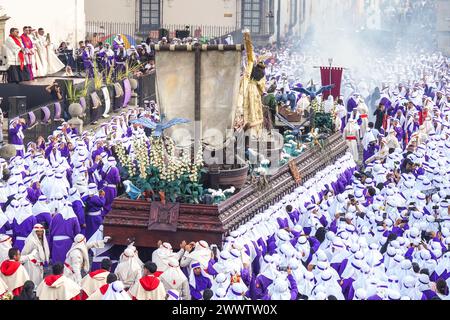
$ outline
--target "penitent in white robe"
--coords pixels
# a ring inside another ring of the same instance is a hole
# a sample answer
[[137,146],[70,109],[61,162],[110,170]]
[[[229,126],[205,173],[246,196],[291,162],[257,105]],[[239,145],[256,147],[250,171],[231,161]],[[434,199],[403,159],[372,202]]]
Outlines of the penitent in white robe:
[[357,144],[359,132],[359,126],[355,124],[352,124],[352,122],[349,122],[345,128],[344,131],[344,137],[346,140],[349,150],[353,157],[356,163],[359,159],[358,146]]
[[360,114],[360,115],[362,122],[360,128],[360,133],[363,138],[367,130],[369,121],[368,116],[369,110],[365,102],[360,102],[357,107],[357,109]]

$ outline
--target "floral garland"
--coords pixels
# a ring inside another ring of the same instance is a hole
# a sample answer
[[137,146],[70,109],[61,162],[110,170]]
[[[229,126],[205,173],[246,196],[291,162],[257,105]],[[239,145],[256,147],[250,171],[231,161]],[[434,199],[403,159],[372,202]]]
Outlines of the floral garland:
[[150,159],[149,157],[147,145],[145,139],[142,137],[134,140],[132,144],[133,144],[134,152],[136,156],[137,166],[139,169],[140,174],[139,176],[144,179],[146,179],[148,175],[147,173],[147,169],[150,165]]
[[210,189],[207,190],[213,199],[213,203],[215,204],[219,204],[219,203],[224,201],[228,198],[235,193],[236,190],[234,186],[233,186],[228,189],[225,190],[219,189],[220,190]]
[[134,165],[133,164],[133,160],[131,156],[127,154],[126,149],[122,141],[121,143],[116,144],[116,148],[115,148],[118,159],[121,164],[128,172],[130,176],[135,176],[136,174],[136,169]]
[[152,136],[151,141],[150,164],[158,170],[160,174],[160,179],[170,182],[176,181],[186,174],[189,175],[191,182],[197,182],[199,179],[199,173],[204,164],[203,159],[203,148],[199,146],[194,162],[191,162],[191,158],[189,152],[184,152],[184,150],[180,156],[176,153],[174,141],[170,139],[155,138]]
[[320,106],[317,99],[315,99],[311,102],[311,106],[315,113],[318,113],[320,110]]

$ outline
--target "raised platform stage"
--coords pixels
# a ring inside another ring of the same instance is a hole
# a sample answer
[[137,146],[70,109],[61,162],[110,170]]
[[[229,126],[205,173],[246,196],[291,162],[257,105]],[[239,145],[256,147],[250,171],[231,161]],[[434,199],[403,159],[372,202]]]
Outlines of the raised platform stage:
[[[230,232],[249,220],[256,214],[263,211],[294,190],[298,185],[292,176],[289,164],[285,164],[276,173],[268,178],[268,185],[262,189],[254,184],[248,184],[238,193],[219,205],[208,206],[210,205],[169,204],[165,206],[155,203],[118,198],[113,202],[113,209],[106,217],[104,223],[104,234],[112,236],[112,242],[117,245],[128,245],[130,239],[134,239],[136,247],[154,247],[158,240],[166,241],[172,243],[179,243],[183,240],[190,241],[204,240],[221,245],[223,238]],[[326,166],[333,163],[347,151],[347,144],[339,132],[329,137],[323,150],[316,147],[307,150],[294,160],[298,168],[302,181],[306,181]]]
[[[52,96],[44,89],[55,81],[62,82],[68,80],[73,80],[75,85],[80,85],[84,83],[84,78],[67,77],[57,76],[52,76],[50,77],[40,78],[30,81],[26,81],[19,84],[14,84],[6,83],[0,84],[0,96],[3,100],[0,106],[3,112],[8,112],[11,107],[9,104],[9,97],[20,96],[26,97],[26,112],[33,110],[37,107],[49,104],[53,102]],[[18,115],[13,109],[13,116]]]

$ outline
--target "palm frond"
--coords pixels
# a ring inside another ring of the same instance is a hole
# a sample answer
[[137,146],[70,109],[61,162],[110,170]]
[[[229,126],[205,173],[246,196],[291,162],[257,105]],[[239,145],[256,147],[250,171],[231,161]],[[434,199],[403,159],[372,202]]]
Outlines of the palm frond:
[[100,90],[102,88],[103,84],[103,77],[98,68],[97,63],[95,60],[93,63],[94,79],[93,77],[94,85],[94,86],[96,90]]

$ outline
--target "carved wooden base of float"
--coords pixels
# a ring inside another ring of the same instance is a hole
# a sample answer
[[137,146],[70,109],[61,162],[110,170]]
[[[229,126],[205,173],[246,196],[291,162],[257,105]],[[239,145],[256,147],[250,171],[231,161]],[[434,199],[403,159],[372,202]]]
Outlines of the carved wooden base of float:
[[256,214],[263,211],[291,192],[299,185],[294,178],[292,171],[297,166],[302,184],[328,165],[332,164],[347,152],[347,144],[340,133],[336,133],[327,139],[324,148],[316,147],[307,150],[289,164],[284,165],[273,175],[267,178],[269,184],[262,189],[254,185],[247,185],[239,192],[219,205],[161,204],[154,204],[144,201],[136,201],[119,198],[114,201],[112,210],[104,220],[104,234],[112,236],[113,244],[128,245],[128,238],[135,238],[135,245],[142,247],[155,247],[158,240],[171,242],[174,246],[184,240],[188,241],[196,241],[203,240],[221,245],[222,239],[230,232],[249,220]]

